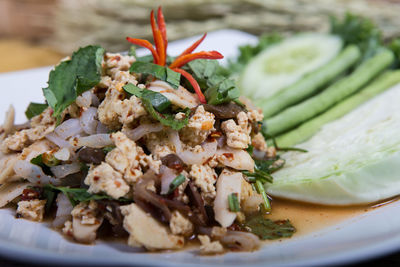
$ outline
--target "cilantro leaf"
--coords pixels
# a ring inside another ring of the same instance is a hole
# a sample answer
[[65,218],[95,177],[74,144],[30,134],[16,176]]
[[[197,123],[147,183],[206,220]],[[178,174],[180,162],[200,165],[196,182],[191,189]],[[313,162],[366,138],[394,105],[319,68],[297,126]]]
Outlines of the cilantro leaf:
[[28,106],[25,112],[26,117],[29,119],[30,119],[36,116],[41,114],[48,106],[49,105],[45,104],[31,102]]
[[86,46],[73,53],[73,54],[70,60],[62,62],[51,71],[49,76],[48,87],[42,89],[49,106],[54,110],[53,116],[58,118],[59,121],[61,113],[72,103],[76,100],[77,96],[90,89],[94,86],[98,84],[101,78],[101,72],[102,68],[101,64],[103,59],[104,49],[99,46]]
[[161,66],[153,63],[140,61],[137,61],[132,64],[130,68],[130,72],[132,72],[151,75],[159,79],[167,82],[175,89],[179,87],[181,74],[174,71],[167,67]]
[[245,222],[242,227],[246,230],[258,236],[260,239],[265,240],[267,239],[270,240],[282,238],[287,238],[292,236],[296,231],[295,227],[291,223],[289,220],[280,220],[274,221],[265,218],[263,214],[259,214],[252,217]]
[[149,100],[154,108],[158,111],[161,112],[168,108],[171,104],[170,100],[162,94],[160,93],[145,89],[142,89],[130,83],[126,84],[128,85],[122,86],[125,91],[142,99],[145,98]]

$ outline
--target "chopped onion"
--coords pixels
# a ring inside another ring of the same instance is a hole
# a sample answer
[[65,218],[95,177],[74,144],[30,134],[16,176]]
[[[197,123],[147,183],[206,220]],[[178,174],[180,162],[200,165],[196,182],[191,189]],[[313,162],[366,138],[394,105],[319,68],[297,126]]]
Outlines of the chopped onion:
[[161,166],[160,170],[161,176],[161,194],[166,194],[169,190],[171,182],[175,179],[177,175],[175,171],[172,169],[165,166]]
[[71,156],[71,152],[68,148],[64,147],[65,148],[62,148],[56,152],[54,154],[55,158],[57,158],[59,160],[65,161],[69,160]]
[[168,136],[170,141],[174,146],[175,148],[175,152],[178,153],[182,152],[182,144],[179,137],[179,133],[178,132],[173,130],[169,130],[168,132]]
[[57,145],[58,147],[63,148],[67,148],[71,147],[71,144],[67,141],[63,139],[53,132],[48,134],[45,137],[50,141]]
[[96,133],[99,134],[105,134],[109,132],[109,129],[106,127],[108,126],[106,126],[99,121],[97,125]]
[[251,233],[244,232],[238,231],[228,231],[226,235],[225,235],[221,238],[220,242],[230,248],[241,251],[252,251],[257,249],[260,247],[261,243],[258,237],[255,235]]
[[64,139],[66,139],[72,136],[74,136],[82,132],[82,128],[80,124],[80,121],[81,120],[73,118],[75,119],[70,119],[65,121],[54,130],[55,133],[59,136]]
[[80,107],[87,108],[89,108],[92,102],[92,98],[93,93],[91,91],[87,91],[82,94],[83,95],[78,96],[76,100],[76,104]]
[[181,152],[177,153],[177,154],[182,160],[184,162],[189,165],[198,164],[202,164],[208,160],[209,158],[213,157],[217,150],[217,142],[215,141],[213,142],[207,142],[202,144],[203,151],[199,152],[189,151],[191,150],[185,150]]
[[104,148],[102,147],[113,145],[113,141],[111,139],[110,134],[94,134],[96,135],[92,135],[84,137],[76,137],[70,140],[71,144],[76,147],[80,147],[85,146],[95,148]]
[[18,160],[14,166],[14,170],[17,175],[28,180],[29,182],[40,185],[47,184],[49,183],[55,185],[59,185],[61,181],[61,180],[56,179],[47,175],[43,173],[42,169],[38,166],[30,163],[30,162],[22,160]]
[[95,134],[97,131],[97,127],[98,121],[96,120],[97,114],[97,108],[91,107],[89,107],[83,112],[80,118],[80,125],[84,132],[88,134]]
[[63,178],[67,176],[68,175],[79,172],[81,168],[80,164],[78,163],[74,163],[70,164],[66,164],[62,165],[54,166],[50,168],[52,172],[56,178]]
[[59,193],[56,200],[57,205],[57,209],[56,216],[52,224],[53,226],[54,227],[59,228],[63,226],[65,222],[71,218],[71,212],[73,208],[67,196],[66,197],[63,193]]
[[123,130],[123,133],[125,133],[127,137],[135,141],[139,140],[139,139],[148,134],[154,132],[158,132],[162,130],[163,128],[164,127],[160,124],[159,123],[155,124],[142,124],[139,126],[131,130]]

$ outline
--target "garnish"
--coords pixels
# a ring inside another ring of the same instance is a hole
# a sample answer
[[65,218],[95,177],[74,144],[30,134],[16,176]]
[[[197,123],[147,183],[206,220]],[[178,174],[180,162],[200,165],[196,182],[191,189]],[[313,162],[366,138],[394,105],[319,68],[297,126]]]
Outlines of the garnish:
[[137,61],[132,64],[130,68],[130,72],[133,72],[147,74],[151,75],[157,78],[158,79],[168,82],[173,88],[178,88],[180,83],[180,73],[178,73],[170,69],[170,68],[151,63],[145,62]]
[[175,178],[174,179],[171,183],[170,183],[168,192],[167,193],[167,194],[171,194],[178,186],[185,182],[186,178],[184,175],[180,174]]
[[289,220],[281,220],[273,221],[264,217],[265,215],[259,214],[249,218],[242,226],[243,230],[248,231],[256,235],[263,240],[270,240],[282,238],[287,238],[292,236],[296,231],[296,230]]
[[51,153],[49,153],[45,152],[31,159],[30,163],[31,163],[38,166],[42,168],[43,172],[48,175],[53,175],[50,169],[50,167],[56,166],[60,164],[60,160],[59,160]]
[[[89,193],[86,189],[82,188],[57,187],[50,184],[47,184],[43,187],[44,193],[51,196],[51,191],[53,192],[57,192],[57,191],[61,192],[66,196],[67,196],[72,206],[76,206],[78,203],[82,202],[86,202],[92,200],[113,199],[113,198],[107,195],[99,194],[93,194]],[[124,198],[119,199],[119,201],[123,202],[127,202],[131,200],[129,200]]]
[[90,89],[99,83],[101,78],[101,72],[102,68],[101,64],[103,57],[104,49],[99,46],[86,46],[73,53],[71,59],[62,62],[51,71],[49,76],[48,87],[43,89],[44,95],[49,105],[54,111],[53,116],[57,118],[58,124],[60,121],[62,112],[72,103],[76,100],[77,96]]
[[145,89],[142,89],[132,84],[128,84],[123,87],[125,91],[138,97],[141,99],[144,106],[147,111],[153,118],[157,120],[162,124],[171,128],[178,131],[188,124],[189,116],[191,111],[187,108],[182,111],[185,115],[184,118],[179,120],[175,118],[175,114],[164,113],[160,113],[169,107],[171,103],[167,98],[160,93]]
[[[157,14],[157,22],[152,9],[150,17],[155,49],[150,42],[146,40],[127,37],[126,39],[131,43],[148,49],[152,53],[153,59],[153,63],[162,66],[166,70],[165,73],[170,69],[183,75],[187,79],[194,89],[199,98],[200,102],[204,104],[206,101],[204,96],[197,82],[190,74],[180,68],[186,64],[197,59],[222,59],[223,57],[218,51],[203,51],[195,53],[192,53],[206,37],[206,34],[188,48],[173,61],[169,66],[169,68],[165,67],[167,60],[167,47],[168,45],[165,22],[161,7],[159,7]],[[168,74],[161,77],[167,78]],[[131,72],[135,69],[131,68]],[[140,73],[138,70],[135,71]]]
[[271,211],[271,207],[269,199],[264,187],[264,183],[260,180],[256,180],[255,183],[255,187],[257,192],[262,195],[263,201],[263,205],[264,209],[266,212],[270,212]]
[[31,102],[27,108],[25,112],[26,117],[30,120],[32,118],[36,116],[41,114],[48,106],[47,104],[37,103]]
[[228,196],[229,211],[230,210],[232,212],[239,212],[240,210],[240,204],[238,199],[238,195],[237,193],[233,193]]
[[187,65],[189,70],[193,73],[196,79],[200,84],[202,89],[205,90],[205,95],[207,99],[208,104],[215,105],[226,103],[237,100],[240,95],[240,91],[236,86],[234,81],[218,73],[220,69],[218,62],[210,60],[199,59],[191,62]]

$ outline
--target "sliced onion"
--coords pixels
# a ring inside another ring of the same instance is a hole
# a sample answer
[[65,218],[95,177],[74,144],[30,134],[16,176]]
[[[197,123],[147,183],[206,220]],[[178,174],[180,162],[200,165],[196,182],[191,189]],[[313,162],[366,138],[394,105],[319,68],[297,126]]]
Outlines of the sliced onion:
[[79,172],[81,168],[81,165],[78,163],[73,163],[69,164],[65,164],[63,165],[54,166],[50,168],[52,172],[56,178],[63,178],[67,176],[68,175]]
[[177,175],[175,171],[165,166],[161,166],[160,171],[161,175],[162,173],[161,180],[161,194],[166,194],[169,190],[171,182],[175,179]]
[[70,119],[65,121],[54,130],[57,135],[64,139],[66,139],[72,136],[74,136],[82,132],[82,128],[80,124],[80,121],[81,120],[73,118],[75,119]]
[[80,118],[80,125],[84,132],[88,134],[95,134],[97,131],[97,127],[98,121],[96,120],[97,114],[97,108],[91,107],[89,107],[83,112]]
[[50,141],[57,145],[58,147],[63,148],[67,148],[71,147],[71,144],[67,141],[66,141],[53,132],[48,134],[45,137]]
[[253,171],[254,169],[254,161],[251,157],[247,151],[240,149],[234,149],[227,146],[224,146],[226,147],[217,150],[216,153],[219,157],[218,158],[221,162],[223,164],[226,166],[239,170],[246,170]]
[[56,179],[47,175],[43,173],[42,169],[38,166],[30,163],[30,162],[22,160],[18,160],[14,166],[14,170],[17,175],[28,180],[29,182],[40,185],[47,184],[59,185],[61,181],[61,180]]
[[236,250],[243,251],[253,251],[259,248],[261,244],[261,242],[257,236],[251,233],[246,232],[234,231],[228,231],[226,235],[221,238],[220,242],[229,248]]
[[198,164],[202,164],[208,160],[209,158],[213,157],[217,150],[217,142],[215,141],[213,142],[207,142],[202,145],[203,151],[201,152],[194,152],[189,150],[185,150],[181,152],[177,153],[177,154],[182,160],[184,162],[189,165]]
[[76,102],[76,103],[79,107],[88,108],[89,108],[92,103],[92,98],[93,93],[91,91],[87,91],[82,94],[82,95],[77,97]]
[[15,110],[12,104],[11,106],[10,104],[9,108],[6,113],[6,117],[3,126],[4,133],[7,135],[11,133],[12,132],[14,128],[15,114]]
[[67,196],[66,197],[63,193],[59,193],[56,200],[57,205],[57,209],[56,216],[52,224],[54,228],[55,227],[58,228],[62,227],[67,220],[71,219],[71,212],[73,208]]
[[4,207],[6,205],[22,194],[24,189],[25,189],[32,184],[25,182],[16,182],[12,183],[6,183],[1,185],[0,188],[0,208]]
[[175,148],[175,152],[177,153],[182,152],[182,144],[179,137],[179,133],[178,132],[173,130],[169,130],[168,133],[169,141],[173,144]]
[[61,149],[54,153],[55,158],[57,158],[59,160],[65,161],[69,160],[71,156],[71,151],[67,148],[65,147]]
[[110,134],[94,134],[96,135],[92,135],[84,137],[76,137],[70,140],[71,144],[76,147],[80,147],[85,146],[95,148],[102,148],[108,146],[113,145],[113,142],[110,136]]
[[142,124],[139,126],[131,130],[124,130],[123,133],[125,133],[127,137],[135,141],[139,140],[139,139],[148,134],[154,132],[158,132],[162,130],[163,128],[163,126],[162,125],[157,123],[158,124]]
[[253,157],[258,160],[262,160],[265,159],[266,155],[266,152],[264,151],[262,151],[255,149],[253,151]]
[[92,99],[92,106],[97,107],[100,105],[100,102],[98,97],[93,93],[91,93]]
[[109,132],[109,129],[106,127],[108,126],[106,126],[99,121],[97,125],[96,133],[99,134],[105,134]]

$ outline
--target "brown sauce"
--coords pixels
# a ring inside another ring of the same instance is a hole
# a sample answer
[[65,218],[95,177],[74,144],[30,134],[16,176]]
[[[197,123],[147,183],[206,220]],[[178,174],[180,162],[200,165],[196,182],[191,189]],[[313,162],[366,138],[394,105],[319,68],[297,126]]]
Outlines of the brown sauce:
[[293,236],[294,238],[315,232],[337,224],[346,220],[349,220],[360,215],[366,214],[370,211],[387,204],[397,201],[399,197],[394,198],[377,203],[365,205],[349,206],[327,206],[282,199],[274,199],[271,204],[272,206],[272,211],[268,218],[274,220],[289,219],[298,231]]

